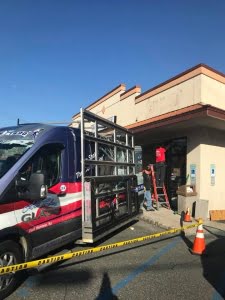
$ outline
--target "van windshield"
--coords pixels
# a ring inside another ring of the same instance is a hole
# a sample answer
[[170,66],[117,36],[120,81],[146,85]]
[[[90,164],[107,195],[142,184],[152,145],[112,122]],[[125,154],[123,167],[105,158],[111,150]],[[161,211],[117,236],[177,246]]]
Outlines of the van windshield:
[[0,140],[0,178],[9,170],[24,153],[33,145],[33,141],[25,140],[27,141],[21,140]]
[[25,152],[34,144],[36,139],[45,131],[41,124],[37,125],[33,124],[29,124],[29,125],[9,127],[0,129],[0,178],[8,171]]

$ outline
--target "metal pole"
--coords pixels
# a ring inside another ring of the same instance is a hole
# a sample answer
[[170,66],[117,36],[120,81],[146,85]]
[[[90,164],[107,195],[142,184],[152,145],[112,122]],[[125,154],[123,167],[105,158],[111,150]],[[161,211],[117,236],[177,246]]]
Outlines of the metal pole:
[[[117,146],[114,146],[114,162],[117,162]],[[118,173],[118,166],[114,166],[114,175],[116,175],[117,177]],[[116,143],[116,139],[117,133],[116,129],[114,129],[114,134],[113,132],[114,136],[114,143]]]
[[84,121],[83,110],[81,107],[80,111],[81,121],[81,171],[82,177],[81,175],[82,193],[82,223],[84,223],[85,219],[85,202],[84,204],[85,197],[84,186],[85,168],[85,157],[84,148],[85,144],[84,137]]

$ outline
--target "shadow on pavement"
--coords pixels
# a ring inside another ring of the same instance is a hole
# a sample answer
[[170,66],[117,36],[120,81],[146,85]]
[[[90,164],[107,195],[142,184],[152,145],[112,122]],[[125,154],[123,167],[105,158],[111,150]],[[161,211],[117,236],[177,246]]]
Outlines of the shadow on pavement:
[[99,293],[99,294],[95,300],[119,300],[119,298],[113,294],[112,290],[111,285],[110,279],[106,271],[103,276],[103,278],[101,286]]
[[124,231],[131,226],[132,226],[139,222],[139,220],[138,219],[134,219],[124,225],[115,230],[98,240],[92,244],[86,244],[85,246],[85,244],[82,246],[90,248],[91,247],[96,247],[102,244],[102,243],[107,241],[113,237],[115,237],[117,234],[122,232],[123,231]]
[[91,280],[93,276],[92,277],[92,272],[91,272],[87,269],[81,270],[83,271],[66,270],[62,272],[55,272],[53,277],[52,275],[51,277],[51,273],[47,273],[37,274],[32,276],[28,276],[24,277],[24,282],[19,286],[17,288],[12,294],[13,299],[32,299],[31,294],[36,288],[38,292],[40,288],[45,286],[56,287],[56,290],[58,285],[64,285],[66,288],[69,284],[71,285],[88,284],[89,280]]
[[207,254],[201,256],[201,260],[203,269],[203,274],[206,279],[223,299],[225,299],[225,238],[223,237],[224,238],[219,238],[207,245],[205,253]]
[[[211,284],[218,294],[225,300],[225,232],[217,228],[205,225],[204,225],[204,230],[213,235],[217,238],[217,239],[207,245],[203,255],[201,255],[201,261],[203,269],[203,275],[207,281]],[[190,250],[192,248],[193,244],[185,235],[184,231],[181,232],[181,237],[184,241]],[[182,228],[184,224],[184,218],[185,212],[181,212],[180,225]],[[216,297],[215,299],[221,299]]]
[[164,238],[161,238],[154,241],[150,240],[149,241],[139,245],[131,246],[128,248],[122,249],[124,248],[120,248],[120,250],[115,248],[116,250],[110,252],[105,254],[101,253],[101,255],[88,258],[84,258],[83,260],[69,262],[65,264],[64,265],[65,261],[61,261],[50,266],[43,271],[46,272],[53,270],[57,270],[67,268],[71,266],[88,262],[95,260],[95,261],[99,259],[106,258],[104,257],[110,256],[121,253],[128,252],[134,249],[138,249],[139,248],[144,247],[151,244],[154,245],[154,244],[168,240],[170,240],[180,236],[180,234],[177,234],[175,235]]
[[216,228],[211,226],[205,225],[203,225],[204,229],[204,230],[218,238],[220,238],[225,237],[225,231],[221,229]]
[[38,284],[43,286],[48,285],[54,285],[59,283],[60,284],[65,284],[80,285],[78,284],[83,283],[87,284],[89,280],[93,277],[92,272],[88,269],[83,269],[82,271],[66,270],[62,272],[54,272],[54,277],[53,275],[52,277],[50,272],[42,273],[38,275],[37,280]]

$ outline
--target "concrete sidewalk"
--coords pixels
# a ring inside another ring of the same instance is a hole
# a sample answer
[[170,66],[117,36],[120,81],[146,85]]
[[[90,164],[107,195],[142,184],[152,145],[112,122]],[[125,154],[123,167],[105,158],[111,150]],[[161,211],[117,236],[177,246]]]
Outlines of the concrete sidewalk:
[[[146,211],[145,208],[141,208],[139,218],[140,219],[157,226],[161,227],[162,229],[166,229],[166,230],[174,228],[180,228],[182,225],[181,215],[179,215],[172,210],[162,207],[160,207],[159,210],[151,211]],[[221,236],[225,236],[225,221],[224,223],[213,221],[208,220],[204,220],[203,223],[204,229],[205,227],[204,233],[206,234],[210,231],[206,229],[211,229],[212,231],[219,230],[221,231]],[[197,227],[193,228],[192,228],[185,231],[185,234],[190,235],[195,235],[196,233]],[[186,226],[197,222],[196,220],[192,218],[192,223],[187,222],[183,222],[183,226]]]

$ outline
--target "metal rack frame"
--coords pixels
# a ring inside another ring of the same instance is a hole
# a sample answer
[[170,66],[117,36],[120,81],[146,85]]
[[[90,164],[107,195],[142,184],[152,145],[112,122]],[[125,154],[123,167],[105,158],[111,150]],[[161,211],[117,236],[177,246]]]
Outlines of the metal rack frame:
[[[137,180],[135,173],[134,150],[134,136],[129,130],[101,117],[94,114],[86,110],[80,109],[81,125],[81,161],[82,183],[82,238],[84,242],[93,242],[97,239],[105,235],[119,227],[123,223],[129,221],[130,217],[138,213],[138,202],[136,190]],[[118,217],[114,208],[103,214],[100,212],[99,201],[102,197],[112,197],[121,193],[126,193],[126,201],[122,203],[120,208],[125,212]],[[98,154],[100,145],[104,145],[113,149],[113,156],[111,160],[101,160]],[[85,146],[87,142],[92,143],[95,152],[92,159],[87,158],[85,152]],[[99,176],[99,167],[110,166],[113,168],[113,174]],[[109,184],[109,191],[103,193],[99,191],[99,184]],[[92,166],[95,176],[85,176],[87,166]],[[118,161],[118,151],[123,151],[126,155],[126,161]],[[104,133],[111,131],[111,140],[103,138]],[[117,182],[123,182],[124,186],[122,189],[118,186]],[[122,143],[118,139],[122,135],[125,141]],[[119,171],[122,167],[125,173],[121,175]]]

